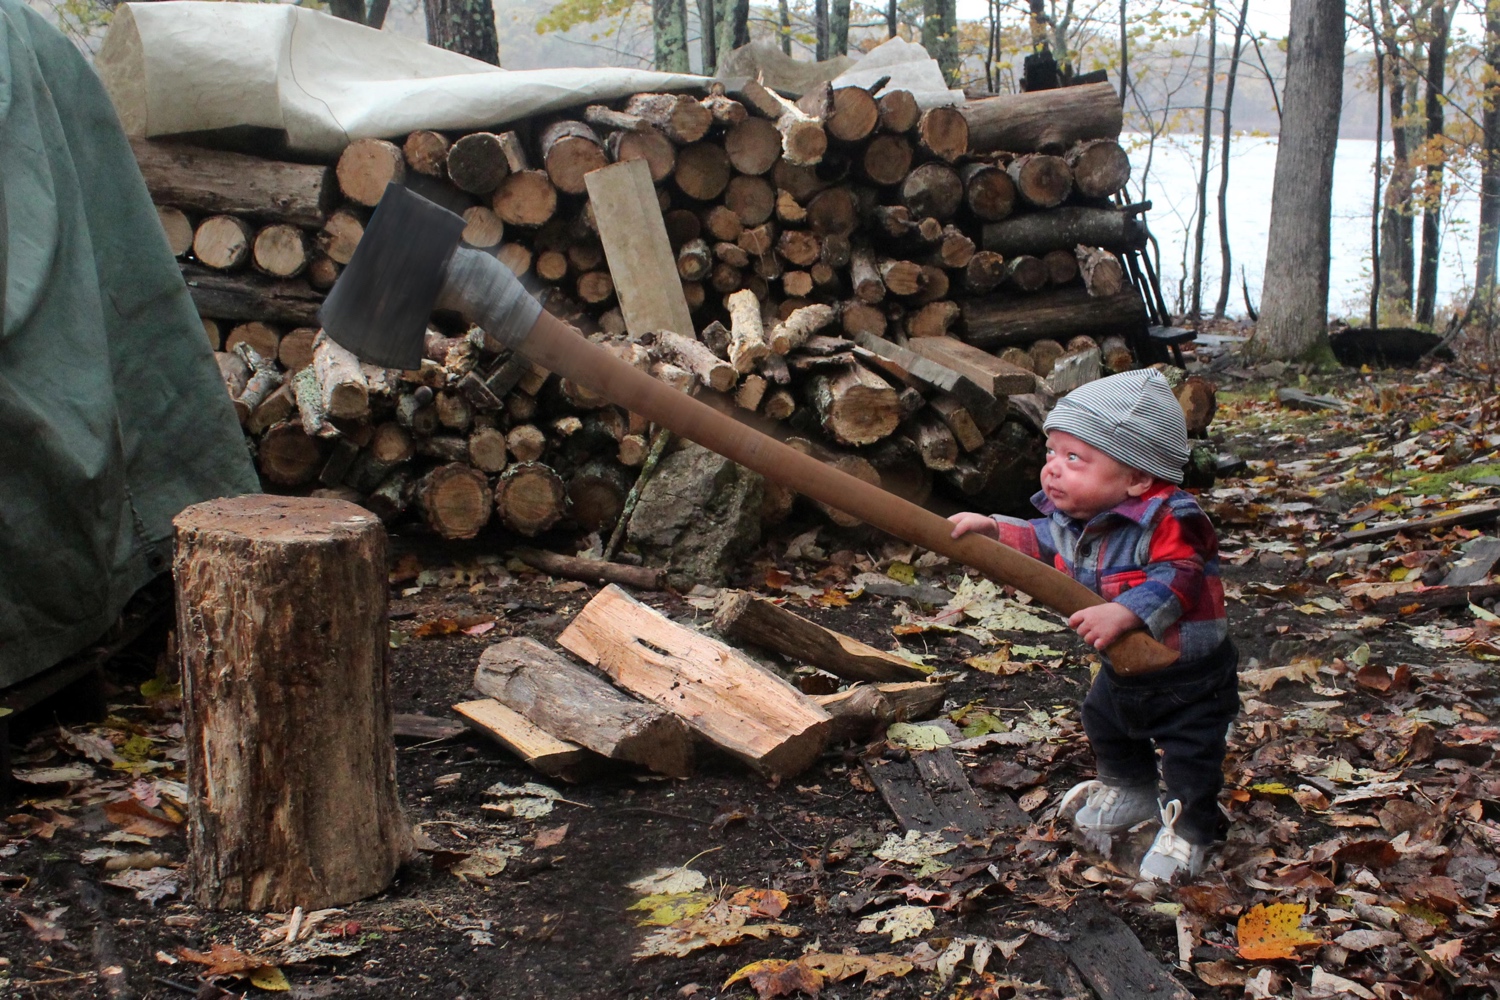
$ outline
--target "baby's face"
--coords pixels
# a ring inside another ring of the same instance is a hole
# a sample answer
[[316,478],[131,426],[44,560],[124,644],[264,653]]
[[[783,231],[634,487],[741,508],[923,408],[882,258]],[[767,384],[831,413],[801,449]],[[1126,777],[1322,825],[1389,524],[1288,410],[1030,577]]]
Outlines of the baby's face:
[[1130,497],[1142,495],[1152,485],[1152,477],[1142,472],[1131,468],[1073,436],[1062,431],[1051,431],[1047,438],[1047,457],[1041,476],[1041,485],[1046,496],[1064,514],[1085,521],[1121,503]]

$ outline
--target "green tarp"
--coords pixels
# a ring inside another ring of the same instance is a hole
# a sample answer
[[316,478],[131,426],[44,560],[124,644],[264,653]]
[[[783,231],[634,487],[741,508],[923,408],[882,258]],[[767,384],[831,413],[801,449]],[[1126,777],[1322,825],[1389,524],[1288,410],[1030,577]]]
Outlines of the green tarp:
[[210,497],[258,491],[253,467],[205,337],[119,123],[99,79],[74,46],[22,1],[0,0],[0,308],[0,688],[21,681],[91,643],[105,631],[134,591],[170,565],[171,520],[183,507]]

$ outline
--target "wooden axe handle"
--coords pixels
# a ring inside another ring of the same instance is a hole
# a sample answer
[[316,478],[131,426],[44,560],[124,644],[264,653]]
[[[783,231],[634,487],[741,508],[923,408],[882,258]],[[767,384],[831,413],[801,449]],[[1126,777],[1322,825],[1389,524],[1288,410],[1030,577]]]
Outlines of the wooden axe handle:
[[[1011,585],[1064,615],[1105,602],[1102,598],[1065,574],[982,535],[969,534],[954,540],[947,519],[810,457],[660,382],[588,340],[555,317],[543,312],[517,351],[548,370],[780,484],[844,512],[893,535],[973,567],[994,581]],[[1122,675],[1141,674],[1170,665],[1179,655],[1138,629],[1122,637],[1106,650],[1114,669]]]

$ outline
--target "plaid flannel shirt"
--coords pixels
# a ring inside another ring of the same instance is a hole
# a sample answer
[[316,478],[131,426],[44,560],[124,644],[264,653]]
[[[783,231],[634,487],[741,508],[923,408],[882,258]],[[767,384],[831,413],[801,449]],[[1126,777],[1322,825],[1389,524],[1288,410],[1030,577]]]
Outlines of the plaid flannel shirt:
[[1027,520],[995,514],[1000,542],[1051,565],[1105,598],[1128,608],[1138,616],[1152,636],[1179,653],[1183,663],[1207,657],[1227,638],[1227,624],[1215,529],[1193,496],[1170,483],[1159,483],[1142,496],[1128,500],[1084,523],[1061,512],[1039,491],[1031,500],[1044,517]]

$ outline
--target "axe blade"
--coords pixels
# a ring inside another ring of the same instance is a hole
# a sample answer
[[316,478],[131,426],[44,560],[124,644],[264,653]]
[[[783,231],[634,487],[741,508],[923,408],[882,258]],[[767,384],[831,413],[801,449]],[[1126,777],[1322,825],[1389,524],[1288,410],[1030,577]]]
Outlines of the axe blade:
[[463,218],[394,182],[387,187],[351,259],[318,313],[326,334],[361,360],[384,367],[411,370],[421,367],[424,334],[435,302],[444,283],[447,267],[465,226]]

